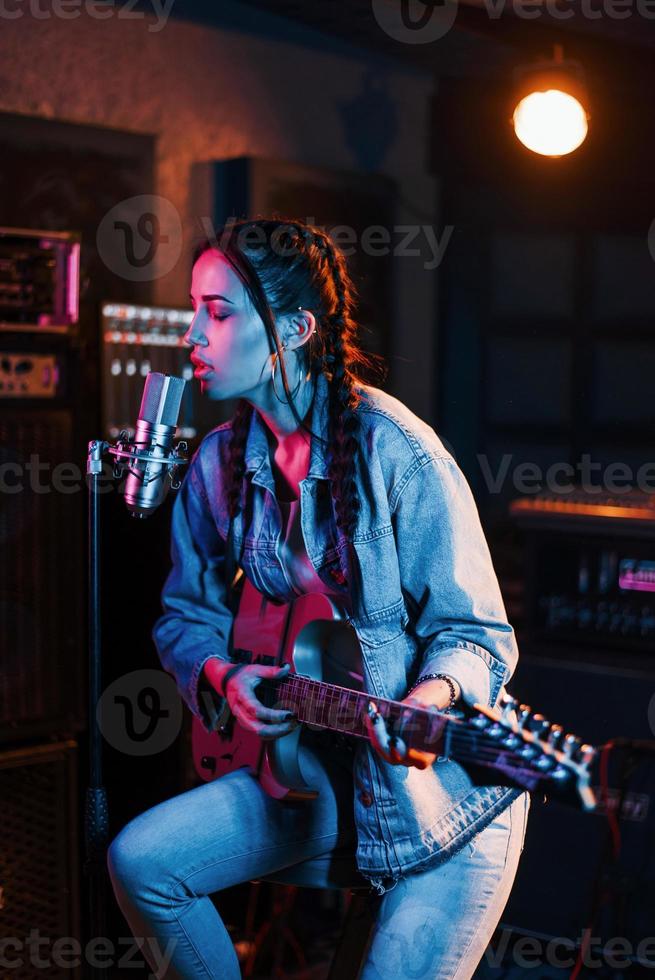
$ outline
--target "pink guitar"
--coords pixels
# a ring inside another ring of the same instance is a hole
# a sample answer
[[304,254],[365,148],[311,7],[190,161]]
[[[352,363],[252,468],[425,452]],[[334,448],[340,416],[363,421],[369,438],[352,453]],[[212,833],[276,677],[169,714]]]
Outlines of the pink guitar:
[[574,789],[584,809],[593,810],[597,803],[590,785],[590,767],[598,752],[593,748],[507,696],[500,711],[476,704],[469,717],[451,716],[373,696],[363,691],[360,647],[354,630],[348,625],[342,612],[327,596],[316,594],[302,596],[287,606],[268,603],[246,579],[234,625],[234,660],[278,666],[289,661],[291,673],[281,681],[260,681],[256,694],[266,706],[292,710],[302,724],[289,734],[273,740],[262,741],[231,716],[225,732],[208,734],[194,716],[192,735],[194,765],[199,776],[207,782],[238,768],[249,767],[272,797],[293,799],[314,798],[318,792],[306,782],[298,762],[298,744],[304,725],[343,733],[348,737],[368,739],[364,718],[369,700],[373,700],[386,721],[389,731],[396,731],[410,747],[450,757],[494,783],[517,786],[532,791],[541,788],[566,799]]

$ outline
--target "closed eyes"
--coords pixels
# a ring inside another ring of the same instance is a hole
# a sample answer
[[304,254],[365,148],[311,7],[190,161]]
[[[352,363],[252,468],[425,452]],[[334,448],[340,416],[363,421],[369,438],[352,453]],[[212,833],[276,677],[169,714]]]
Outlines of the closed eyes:
[[[225,320],[231,314],[219,314],[210,308],[208,308],[209,315],[211,319],[219,321]],[[201,297],[204,302],[210,301],[213,299],[220,299],[231,304],[231,301],[224,297],[217,295],[213,296],[209,295]],[[197,312],[194,298],[190,295],[191,306],[194,313]]]

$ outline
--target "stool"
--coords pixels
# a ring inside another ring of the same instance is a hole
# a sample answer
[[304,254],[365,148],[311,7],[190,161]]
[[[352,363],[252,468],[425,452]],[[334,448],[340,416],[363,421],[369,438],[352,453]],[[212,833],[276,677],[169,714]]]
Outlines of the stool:
[[242,978],[253,977],[257,959],[266,947],[271,947],[272,956],[271,977],[285,976],[282,970],[282,958],[286,945],[292,950],[300,969],[306,968],[306,960],[304,950],[288,924],[288,919],[294,903],[298,887],[293,885],[280,885],[274,892],[273,906],[270,918],[254,933],[254,918],[258,895],[261,884],[259,880],[252,881],[246,921],[246,935],[252,937],[246,946],[247,956],[242,968]]
[[[268,947],[273,956],[272,977],[284,976],[282,969],[282,958],[285,947],[291,948],[301,974],[306,965],[304,950],[288,925],[288,919],[300,886],[279,884],[270,918],[255,932],[254,925],[255,913],[261,880],[252,880],[249,898],[244,938],[239,943],[242,974],[243,978],[252,977],[255,971],[257,959],[261,956],[263,949]],[[340,939],[336,947],[330,966],[327,980],[357,980],[369,946],[375,919],[372,909],[372,903],[375,899],[369,887],[354,887],[344,889],[349,895]]]
[[371,905],[372,899],[371,890],[367,887],[355,887],[348,889],[350,897],[344,921],[342,935],[333,958],[327,980],[357,980],[370,944],[375,920]]

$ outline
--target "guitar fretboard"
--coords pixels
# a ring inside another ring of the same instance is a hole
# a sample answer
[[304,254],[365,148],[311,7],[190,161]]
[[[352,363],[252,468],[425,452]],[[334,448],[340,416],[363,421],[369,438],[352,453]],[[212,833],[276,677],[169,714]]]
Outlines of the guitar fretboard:
[[368,738],[365,720],[369,700],[373,700],[389,727],[402,737],[408,746],[437,747],[448,726],[448,720],[442,715],[426,709],[411,708],[389,699],[374,698],[368,693],[330,684],[300,675],[293,675],[275,684],[263,681],[258,688],[258,695],[266,706],[277,709],[290,710],[305,724],[361,738]]

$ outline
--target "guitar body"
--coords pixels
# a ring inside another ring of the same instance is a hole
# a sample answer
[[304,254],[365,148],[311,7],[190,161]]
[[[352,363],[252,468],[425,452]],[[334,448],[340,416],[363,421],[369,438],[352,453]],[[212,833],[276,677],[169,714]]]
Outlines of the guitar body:
[[[281,666],[288,661],[292,673],[354,690],[362,690],[361,652],[355,632],[344,620],[343,613],[329,597],[318,593],[301,596],[291,604],[277,604],[267,601],[247,579],[244,584],[234,627],[234,649],[248,652],[247,662]],[[265,741],[246,729],[233,716],[224,732],[207,733],[199,721],[193,717],[192,742],[194,765],[199,776],[207,782],[236,769],[247,768],[256,776],[268,794],[275,798],[309,799],[317,796],[317,790],[307,783],[300,766],[298,747],[305,728],[301,725],[288,735]]]
[[369,719],[373,713],[382,716],[387,737],[393,733],[405,747],[456,760],[468,767],[476,782],[517,786],[532,792],[541,787],[570,803],[573,789],[585,810],[593,810],[597,804],[590,783],[592,766],[599,751],[505,694],[499,709],[476,704],[466,717],[463,712],[447,714],[419,703],[414,705],[369,694],[364,688],[361,650],[356,634],[337,605],[326,595],[316,593],[299,597],[290,604],[270,603],[245,579],[234,627],[234,661],[279,666],[290,664],[288,676],[274,680],[262,677],[256,688],[257,698],[269,707],[291,709],[300,723],[290,734],[267,741],[243,728],[232,714],[221,732],[207,733],[197,718],[193,719],[192,741],[194,764],[198,775],[207,782],[235,770],[248,769],[271,797],[282,799],[312,799],[319,791],[306,780],[300,762],[299,743],[307,729],[327,730],[370,741]]

